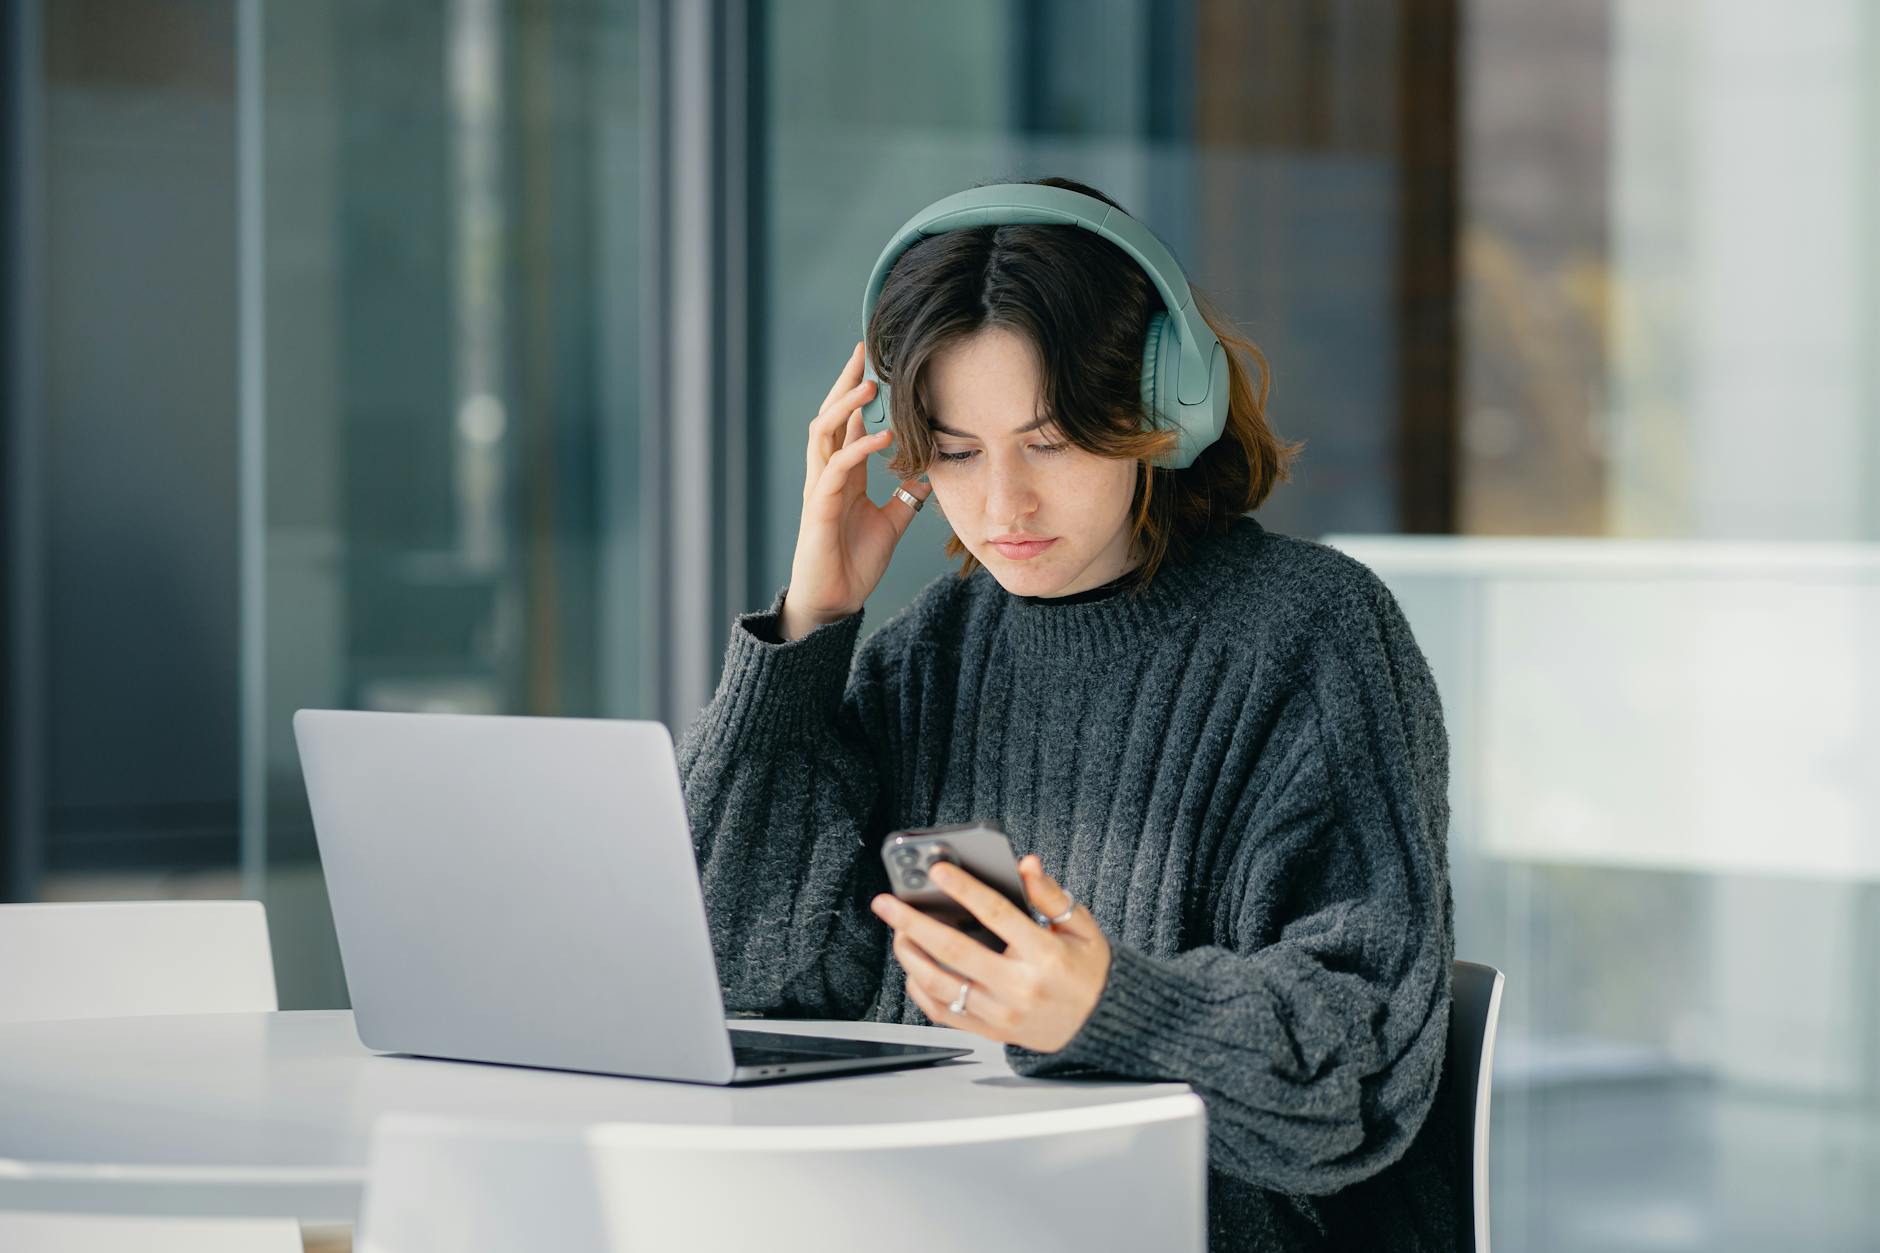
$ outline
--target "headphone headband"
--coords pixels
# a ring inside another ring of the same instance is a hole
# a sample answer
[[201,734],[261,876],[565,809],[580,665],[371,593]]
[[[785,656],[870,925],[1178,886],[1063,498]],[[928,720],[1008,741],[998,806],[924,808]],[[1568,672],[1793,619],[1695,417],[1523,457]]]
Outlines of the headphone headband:
[[[1139,264],[1161,294],[1178,341],[1179,362],[1176,396],[1183,405],[1199,405],[1208,400],[1212,373],[1210,358],[1219,339],[1194,306],[1188,282],[1172,255],[1154,234],[1128,214],[1098,199],[1070,189],[1031,183],[1002,183],[964,190],[928,205],[901,226],[878,257],[865,290],[861,317],[864,340],[873,308],[895,262],[909,248],[924,238],[954,230],[1004,224],[1036,224],[1076,226],[1093,232],[1119,246]],[[864,376],[878,379],[870,360]]]

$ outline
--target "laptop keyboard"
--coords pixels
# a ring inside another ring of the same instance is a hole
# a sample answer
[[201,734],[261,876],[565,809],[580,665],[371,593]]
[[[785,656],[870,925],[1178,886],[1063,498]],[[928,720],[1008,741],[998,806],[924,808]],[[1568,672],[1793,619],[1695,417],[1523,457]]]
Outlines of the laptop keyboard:
[[730,1032],[735,1062],[741,1066],[764,1065],[839,1059],[893,1057],[929,1051],[928,1047],[894,1042],[853,1040],[741,1029],[734,1029]]
[[734,1060],[739,1066],[769,1066],[773,1065],[835,1059],[843,1055],[809,1050],[790,1050],[760,1047],[733,1046]]

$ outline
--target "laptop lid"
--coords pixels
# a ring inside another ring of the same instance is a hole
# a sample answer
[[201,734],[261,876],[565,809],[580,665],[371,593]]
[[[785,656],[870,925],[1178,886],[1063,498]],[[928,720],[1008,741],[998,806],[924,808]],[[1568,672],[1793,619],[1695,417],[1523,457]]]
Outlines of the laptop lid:
[[721,1084],[733,1078],[733,1059],[671,734],[657,721],[299,710],[293,723],[360,1041],[373,1050]]

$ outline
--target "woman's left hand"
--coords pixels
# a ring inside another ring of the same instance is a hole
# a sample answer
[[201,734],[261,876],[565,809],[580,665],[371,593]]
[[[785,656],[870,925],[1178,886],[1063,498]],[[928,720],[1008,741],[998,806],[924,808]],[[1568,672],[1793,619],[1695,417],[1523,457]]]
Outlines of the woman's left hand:
[[[896,932],[892,949],[906,972],[909,995],[934,1023],[970,1031],[988,1038],[1044,1053],[1056,1052],[1070,1042],[1092,1012],[1106,984],[1111,958],[1110,944],[1088,910],[1079,904],[1068,921],[1044,928],[993,889],[957,866],[941,862],[928,868],[929,880],[957,901],[1008,945],[1003,955],[886,893],[875,896],[870,908]],[[1060,914],[1071,903],[1068,894],[1046,873],[1036,855],[1028,855],[1018,864],[1029,902],[1046,915]],[[962,980],[971,981],[965,1011],[955,1014],[948,1007],[960,994]]]

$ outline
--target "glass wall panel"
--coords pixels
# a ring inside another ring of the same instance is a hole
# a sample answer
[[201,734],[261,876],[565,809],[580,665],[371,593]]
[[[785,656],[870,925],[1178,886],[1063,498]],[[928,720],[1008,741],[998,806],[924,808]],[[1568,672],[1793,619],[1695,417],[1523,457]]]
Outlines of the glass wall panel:
[[[1534,1250],[1874,1248],[1880,1230],[1880,979],[1864,956],[1880,948],[1879,688],[1880,582],[1880,14],[1859,0],[1759,3],[1336,3],[872,4],[820,1],[764,6],[763,247],[763,540],[748,601],[759,607],[789,578],[806,423],[860,332],[861,285],[894,228],[929,201],[978,182],[1059,174],[1094,183],[1146,221],[1272,357],[1275,425],[1307,446],[1295,476],[1260,514],[1270,528],[1334,540],[1376,567],[1399,594],[1442,685],[1454,753],[1451,847],[1459,952],[1508,972],[1494,1105],[1494,1240]],[[931,509],[916,520],[867,610],[872,627],[944,571],[945,521]]]
[[640,500],[640,11],[636,0],[275,3],[31,0],[7,7],[7,145],[7,509],[6,898],[29,899],[260,895],[267,901],[283,1006],[337,1006],[346,1000],[290,729],[300,706],[644,716]]
[[236,340],[234,14],[230,5],[72,2],[7,6],[4,125],[9,159],[6,286],[6,483],[7,674],[5,890],[9,900],[231,895],[239,890],[237,532]]
[[639,12],[633,0],[517,6],[481,0],[426,4],[349,0],[338,5],[268,5],[265,28],[266,724],[267,888],[284,1006],[344,1004],[344,991],[290,725],[297,707],[642,717],[639,575]]
[[1475,0],[1466,9],[1462,306],[1465,321],[1460,476],[1463,532],[1586,539],[1341,540],[1396,586],[1442,679],[1455,749],[1458,940],[1509,971],[1496,1102],[1496,1238],[1544,1249],[1866,1249],[1880,1242],[1880,982],[1866,958],[1880,940],[1880,797],[1867,764],[1880,759],[1874,639],[1880,639],[1880,533],[1873,506],[1880,480],[1880,236],[1873,212],[1880,183],[1880,24],[1871,5],[1828,0],[1786,6]]
[[[748,608],[762,607],[789,576],[807,421],[860,332],[861,285],[888,235],[923,204],[977,182],[1059,174],[1096,184],[1142,218],[1271,358],[1274,424],[1307,451],[1261,516],[1272,529],[1330,539],[1371,563],[1398,593],[1442,685],[1453,752],[1451,853],[1459,953],[1506,970],[1491,1169],[1495,1241],[1533,1251],[1880,1247],[1880,792],[1880,226],[1880,10],[1863,0],[1551,0],[956,0],[754,0],[713,10],[752,24],[754,223],[750,288],[755,358]],[[285,1007],[340,1006],[346,1000],[290,729],[300,706],[646,717],[641,381],[642,224],[641,12],[638,0],[30,1],[8,7],[30,81],[9,85],[8,409],[8,896],[30,898],[265,894]],[[868,606],[871,629],[944,573],[945,519],[925,511]],[[242,881],[244,783],[258,768],[260,864]]]
[[[1151,225],[1199,287],[1238,320],[1274,359],[1272,415],[1284,435],[1309,441],[1295,488],[1279,492],[1268,511],[1275,525],[1303,531],[1394,529],[1399,508],[1396,328],[1391,320],[1399,266],[1398,49],[1392,6],[1148,2],[896,4],[811,0],[761,6],[763,59],[761,302],[761,551],[754,555],[751,604],[763,605],[788,578],[800,505],[805,427],[859,336],[862,289],[876,256],[897,227],[926,203],[978,182],[1065,175],[1101,188]],[[928,509],[912,525],[867,610],[877,624],[944,568],[945,521]],[[894,486],[876,465],[875,500]]]

